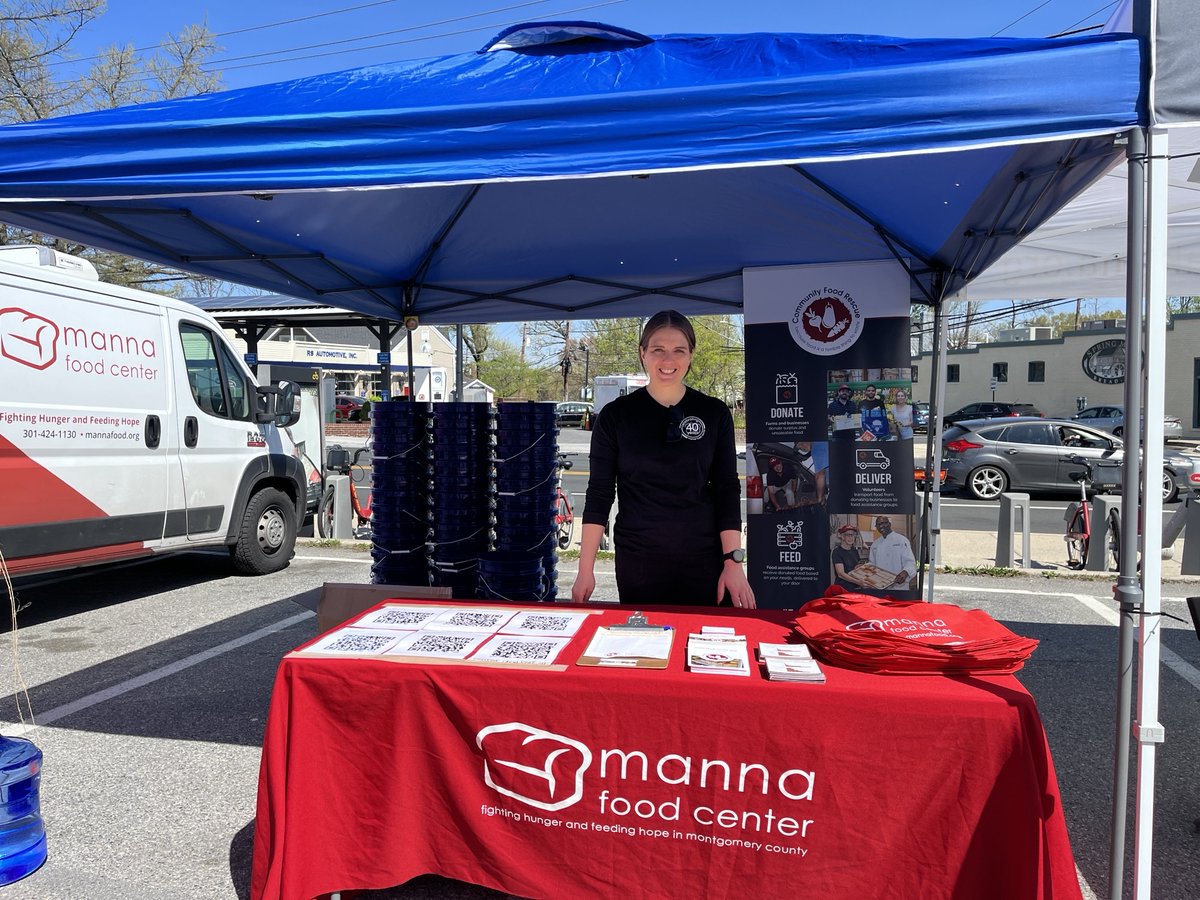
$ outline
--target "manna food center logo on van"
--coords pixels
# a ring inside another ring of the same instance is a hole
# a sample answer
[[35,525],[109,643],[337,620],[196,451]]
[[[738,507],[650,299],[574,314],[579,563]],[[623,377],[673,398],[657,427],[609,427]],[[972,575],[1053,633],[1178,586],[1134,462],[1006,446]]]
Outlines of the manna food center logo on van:
[[57,324],[48,319],[20,308],[10,307],[0,311],[0,355],[22,365],[38,370],[45,370],[57,360],[57,347],[60,331]]
[[85,375],[106,376],[120,379],[155,380],[158,376],[157,366],[145,363],[157,360],[157,345],[154,338],[71,325],[60,326],[48,318],[21,308],[11,307],[0,310],[0,355],[17,363],[39,371],[48,369],[61,359],[63,368],[72,373]]

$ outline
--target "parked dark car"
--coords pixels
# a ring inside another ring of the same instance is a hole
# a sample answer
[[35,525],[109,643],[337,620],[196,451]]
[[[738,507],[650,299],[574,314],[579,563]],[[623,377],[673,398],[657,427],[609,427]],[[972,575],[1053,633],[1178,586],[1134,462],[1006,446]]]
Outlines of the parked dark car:
[[575,402],[569,401],[556,404],[556,423],[560,426],[583,426],[585,417],[591,416],[593,405],[589,402]]
[[1040,417],[1044,414],[1031,404],[1023,403],[991,402],[982,402],[969,404],[953,412],[943,416],[944,429],[963,421],[1006,417],[1027,416]]
[[[978,500],[997,500],[1003,492],[1012,490],[1077,493],[1079,484],[1071,479],[1071,473],[1080,471],[1080,466],[1069,459],[1074,455],[1085,458],[1114,482],[1119,481],[1123,452],[1123,442],[1111,434],[1068,420],[1020,417],[1011,419],[965,421],[944,432],[942,467],[947,471],[946,488],[960,487]],[[1200,475],[1192,458],[1167,448],[1164,452],[1162,488],[1164,502],[1173,501],[1182,492],[1200,491]]]

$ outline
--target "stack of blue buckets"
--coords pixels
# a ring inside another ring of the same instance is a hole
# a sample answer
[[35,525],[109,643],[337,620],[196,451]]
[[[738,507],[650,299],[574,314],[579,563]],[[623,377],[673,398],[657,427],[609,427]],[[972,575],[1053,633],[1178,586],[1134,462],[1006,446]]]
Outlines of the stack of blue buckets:
[[495,445],[494,414],[490,403],[446,402],[436,404],[433,429],[433,456],[436,488],[433,501],[434,538],[432,556],[433,584],[451,588],[453,598],[470,599],[476,598],[478,558],[491,550],[495,505],[493,474]]
[[42,753],[34,744],[25,739],[0,736],[0,885],[5,885],[23,878],[40,867],[47,857],[47,847],[43,821],[41,816],[39,791]]
[[479,559],[479,597],[486,599],[502,599],[518,601],[554,601],[557,596],[557,537],[555,523],[558,451],[554,403],[505,402],[499,405],[497,415],[496,471],[497,475],[496,552]]
[[428,586],[431,578],[428,548],[433,537],[431,496],[433,491],[431,446],[433,415],[431,404],[400,401],[374,403],[372,414],[374,436],[372,517],[372,582],[379,584]]

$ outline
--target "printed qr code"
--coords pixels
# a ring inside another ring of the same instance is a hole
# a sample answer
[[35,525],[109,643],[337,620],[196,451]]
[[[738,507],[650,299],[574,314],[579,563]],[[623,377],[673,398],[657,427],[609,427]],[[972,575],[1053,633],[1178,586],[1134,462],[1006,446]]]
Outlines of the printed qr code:
[[385,609],[374,617],[372,624],[381,625],[403,625],[408,624],[419,625],[428,620],[432,614],[428,612],[413,610]]
[[575,620],[573,616],[567,616],[543,614],[531,614],[525,616],[522,621],[522,629],[554,632],[564,632],[570,629]]
[[520,640],[500,640],[491,647],[490,654],[493,658],[517,662],[539,662],[551,659],[555,656],[560,645],[554,641],[530,641],[526,639]]
[[503,614],[484,612],[461,611],[455,613],[446,620],[445,624],[449,626],[486,627],[492,627],[503,618]]
[[479,638],[471,635],[456,635],[427,633],[419,635],[415,641],[406,648],[406,652],[441,654],[457,654],[463,651]]
[[346,633],[341,635],[323,647],[322,651],[357,653],[374,653],[393,642],[395,638],[383,635]]

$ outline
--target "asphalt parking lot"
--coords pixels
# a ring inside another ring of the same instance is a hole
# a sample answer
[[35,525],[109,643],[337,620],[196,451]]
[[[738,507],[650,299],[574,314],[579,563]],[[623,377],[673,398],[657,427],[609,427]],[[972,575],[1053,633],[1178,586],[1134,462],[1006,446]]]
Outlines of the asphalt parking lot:
[[[369,561],[364,552],[303,545],[287,570],[258,579],[233,575],[221,555],[189,554],[17,590],[24,603],[16,653],[38,723],[28,734],[45,753],[42,798],[51,856],[42,870],[3,891],[7,899],[150,897],[166,900],[247,897],[260,746],[274,675],[280,656],[315,634],[315,617],[293,599],[324,582],[367,582]],[[1071,837],[1086,896],[1106,896],[1115,672],[1115,619],[1107,581],[942,577],[938,588],[948,601],[981,608],[1042,643],[1021,677],[1038,701],[1055,756]],[[1186,623],[1165,618],[1161,717],[1168,739],[1159,749],[1156,799],[1154,896],[1174,900],[1200,896],[1200,838],[1192,824],[1200,814],[1200,784],[1194,777],[1200,740],[1200,642]],[[365,895],[374,899],[496,897],[481,888],[429,877],[393,890]],[[12,686],[0,702],[5,734],[21,733]],[[1186,618],[1183,596],[1200,585],[1171,585],[1164,606],[1168,613]],[[611,575],[604,574],[597,592],[605,598],[616,594]],[[572,579],[574,563],[563,559],[560,576]],[[9,665],[10,686],[18,675]]]

